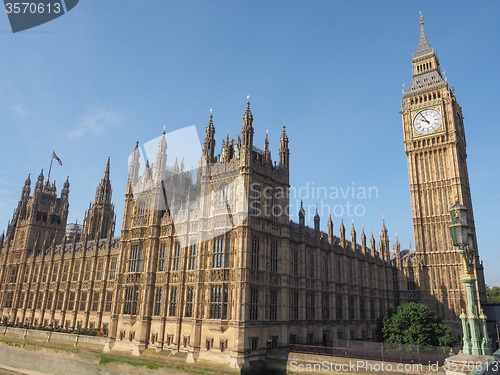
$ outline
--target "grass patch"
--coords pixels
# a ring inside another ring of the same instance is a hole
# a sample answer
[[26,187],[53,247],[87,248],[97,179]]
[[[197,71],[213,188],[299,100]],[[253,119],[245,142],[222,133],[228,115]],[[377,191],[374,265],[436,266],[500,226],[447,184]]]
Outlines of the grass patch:
[[148,368],[149,369],[158,369],[163,366],[161,366],[157,363],[149,361],[132,360],[124,358],[114,357],[109,356],[99,355],[99,365],[105,366],[110,363],[116,363],[121,364],[119,363],[127,364],[138,367],[139,366],[144,366]]

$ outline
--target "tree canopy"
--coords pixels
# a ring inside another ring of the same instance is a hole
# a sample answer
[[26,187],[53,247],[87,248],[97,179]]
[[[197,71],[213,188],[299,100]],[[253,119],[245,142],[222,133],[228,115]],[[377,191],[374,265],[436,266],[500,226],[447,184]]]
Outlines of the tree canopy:
[[425,346],[454,346],[456,341],[450,328],[443,323],[440,317],[436,316],[434,312],[428,309],[425,305],[412,302],[409,302],[394,309],[390,309],[387,314],[380,317],[377,322],[377,328],[376,335],[379,341],[398,344],[409,344]]
[[490,288],[489,286],[486,286],[487,302],[496,304],[500,303],[500,287],[498,286],[494,286]]

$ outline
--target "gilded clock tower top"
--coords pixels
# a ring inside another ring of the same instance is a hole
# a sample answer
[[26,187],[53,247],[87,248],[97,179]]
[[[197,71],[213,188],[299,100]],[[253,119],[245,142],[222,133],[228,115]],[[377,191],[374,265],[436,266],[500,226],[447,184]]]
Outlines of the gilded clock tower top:
[[413,56],[413,60],[412,64],[413,70],[413,77],[411,85],[404,94],[404,98],[414,95],[419,94],[425,91],[439,88],[446,85],[446,81],[442,76],[439,65],[439,61],[432,46],[428,42],[427,38],[425,34],[423,18],[422,14],[420,12],[420,26],[421,26],[419,43],[416,52]]

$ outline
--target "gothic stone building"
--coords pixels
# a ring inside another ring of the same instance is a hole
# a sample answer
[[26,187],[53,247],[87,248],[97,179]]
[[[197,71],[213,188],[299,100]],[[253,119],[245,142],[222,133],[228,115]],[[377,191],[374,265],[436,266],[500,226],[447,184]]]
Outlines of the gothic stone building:
[[454,202],[455,197],[468,208],[469,248],[472,252],[477,294],[480,302],[485,303],[486,297],[483,266],[479,259],[466,159],[466,141],[462,110],[453,91],[441,71],[438,58],[433,48],[428,44],[421,15],[420,20],[421,29],[418,47],[414,55],[412,64],[413,76],[412,81],[402,100],[401,107],[405,149],[408,165],[416,252],[413,257],[413,262],[420,265],[420,274],[421,282],[419,286],[421,301],[442,316],[446,322],[458,325],[457,319],[467,300],[463,284],[460,280],[462,273],[461,259],[452,243],[448,227],[450,223],[449,208]]
[[[93,203],[86,213],[81,237],[74,235],[69,242],[65,233],[68,212],[69,178],[64,184],[59,197],[55,187],[40,172],[32,196],[30,176],[26,179],[18,206],[5,234],[0,237],[0,318],[10,323],[64,327],[106,329],[109,338],[106,350],[128,350],[138,355],[146,349],[186,351],[188,361],[209,360],[240,368],[251,360],[264,358],[267,351],[297,343],[329,346],[334,339],[373,339],[376,317],[405,301],[422,301],[450,321],[457,320],[457,310],[466,303],[458,281],[459,263],[447,233],[447,207],[452,205],[452,195],[458,194],[472,212],[465,157],[465,141],[460,108],[440,72],[437,58],[429,47],[422,26],[420,46],[414,58],[414,79],[404,98],[402,109],[406,149],[408,156],[416,248],[402,254],[397,240],[391,252],[387,228],[383,224],[378,246],[372,232],[369,242],[363,230],[359,242],[353,225],[349,241],[343,223],[339,222],[339,236],[333,234],[333,220],[329,217],[326,234],[321,231],[318,212],[314,218],[314,228],[305,227],[305,212],[301,206],[298,224],[289,220],[289,140],[283,126],[277,163],[272,161],[267,135],[263,151],[254,146],[253,116],[248,102],[240,137],[223,141],[219,155],[215,155],[215,128],[210,115],[196,179],[176,161],[171,169],[167,167],[167,145],[165,134],[161,137],[155,162],[146,164],[140,174],[141,151],[137,144],[131,156],[121,236],[113,237],[115,218],[108,162]],[[417,119],[423,110],[423,117],[439,113],[442,119],[437,128],[429,130]],[[481,297],[484,291],[481,267],[476,253],[476,271]]]

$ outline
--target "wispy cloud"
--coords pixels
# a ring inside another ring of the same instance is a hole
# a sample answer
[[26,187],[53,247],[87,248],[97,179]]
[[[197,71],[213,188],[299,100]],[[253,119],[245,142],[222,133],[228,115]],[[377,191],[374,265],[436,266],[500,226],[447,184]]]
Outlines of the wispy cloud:
[[[18,186],[18,185],[10,181],[5,180],[1,179],[0,180],[0,185],[17,186]],[[0,190],[0,194],[2,191],[3,190]]]
[[23,107],[22,105],[14,105],[12,108],[13,112],[18,115],[22,116],[26,116],[28,113]]
[[74,128],[66,134],[69,139],[76,139],[87,133],[101,133],[110,128],[114,127],[120,123],[123,117],[121,112],[105,106],[93,106],[86,111],[78,120]]

